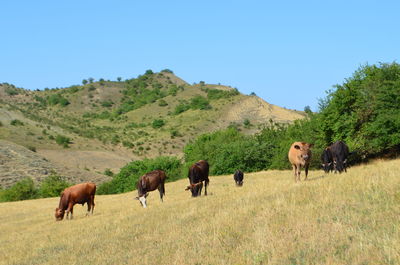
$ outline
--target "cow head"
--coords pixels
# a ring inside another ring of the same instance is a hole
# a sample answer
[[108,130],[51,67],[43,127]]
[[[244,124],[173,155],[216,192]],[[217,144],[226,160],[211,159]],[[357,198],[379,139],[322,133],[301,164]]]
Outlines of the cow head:
[[141,196],[136,197],[135,199],[139,200],[139,201],[143,207],[144,208],[148,207],[147,206],[146,201],[146,199],[148,195],[148,193],[145,194]]
[[63,220],[63,219],[65,212],[64,210],[57,208],[55,210],[55,215],[56,221],[60,221]]
[[342,161],[339,159],[334,158],[333,160],[335,172],[338,171],[340,172],[338,173],[340,173],[345,170],[346,165],[347,161],[347,159],[346,159],[343,161]]
[[190,190],[192,193],[192,197],[196,197],[201,194],[202,186],[203,188],[203,184],[204,183],[200,182],[195,184],[189,184],[191,185],[187,186],[185,190]]
[[300,142],[302,143],[295,144],[294,147],[299,152],[299,156],[302,160],[307,161],[309,161],[311,157],[311,149],[313,146],[313,144],[306,143],[304,142]]
[[329,147],[324,149],[321,155],[322,167],[326,174],[333,170],[333,160],[332,156],[331,151],[329,148]]
[[236,186],[242,186],[243,185],[243,181],[236,181]]

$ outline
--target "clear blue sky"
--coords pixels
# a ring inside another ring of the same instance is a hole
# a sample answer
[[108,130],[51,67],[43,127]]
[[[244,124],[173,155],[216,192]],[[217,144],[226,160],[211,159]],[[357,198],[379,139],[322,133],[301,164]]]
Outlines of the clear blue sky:
[[118,77],[133,78],[149,69],[157,71],[167,68],[190,83],[202,81],[230,85],[247,94],[254,92],[270,103],[302,110],[307,105],[317,111],[318,101],[333,84],[341,83],[361,65],[395,61],[399,59],[400,45],[400,1],[216,1],[173,1],[91,1],[87,0],[59,1],[0,1],[0,82],[8,82],[27,89],[63,87],[81,83],[82,79],[90,77],[114,80]]

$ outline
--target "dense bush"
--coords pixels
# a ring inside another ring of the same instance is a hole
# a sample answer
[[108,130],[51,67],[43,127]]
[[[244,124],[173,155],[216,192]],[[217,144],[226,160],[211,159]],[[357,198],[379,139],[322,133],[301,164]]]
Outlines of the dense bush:
[[65,136],[61,135],[57,135],[55,139],[56,143],[63,146],[64,148],[68,148],[70,143],[71,143],[71,139]]
[[64,180],[64,178],[58,175],[49,175],[41,184],[38,193],[40,197],[44,198],[49,197],[55,197],[60,196],[60,194],[63,190],[71,185],[70,183]]
[[156,129],[156,128],[160,128],[164,126],[165,125],[165,121],[162,119],[155,119],[154,121],[153,119],[152,126],[152,127]]
[[190,109],[190,105],[184,102],[182,102],[176,106],[173,112],[174,115],[177,115]]
[[201,110],[210,109],[211,107],[208,100],[205,97],[198,95],[194,97],[190,100],[190,105],[191,109],[199,109]]
[[67,99],[63,97],[59,94],[54,94],[47,97],[47,103],[50,105],[56,105],[58,104],[62,106],[66,106],[70,104],[70,103]]
[[23,122],[17,119],[13,119],[15,120],[11,120],[10,125],[17,126],[22,126],[25,124]]
[[54,175],[50,175],[43,180],[39,187],[36,186],[31,178],[25,178],[19,181],[9,188],[7,189],[0,189],[0,202],[11,201],[16,201],[23,200],[40,198],[55,197],[59,196],[62,191],[71,184],[67,182],[60,176]]
[[222,98],[228,98],[239,94],[239,91],[236,89],[228,90],[212,89],[208,89],[206,90],[207,94],[207,98],[211,100],[214,100]]
[[33,199],[38,197],[38,191],[34,184],[33,180],[30,178],[26,178],[21,180],[15,184],[11,187],[0,191],[0,201],[4,202],[7,201],[17,201],[22,200]]
[[167,176],[167,181],[173,181],[182,178],[182,165],[179,159],[175,157],[170,157],[163,156],[153,159],[147,159],[135,161],[128,164],[121,169],[120,173],[114,176],[110,182],[106,182],[100,185],[98,189],[98,194],[112,194],[116,193],[127,192],[136,189],[136,184],[140,176],[144,175],[144,174],[157,169],[164,170]]

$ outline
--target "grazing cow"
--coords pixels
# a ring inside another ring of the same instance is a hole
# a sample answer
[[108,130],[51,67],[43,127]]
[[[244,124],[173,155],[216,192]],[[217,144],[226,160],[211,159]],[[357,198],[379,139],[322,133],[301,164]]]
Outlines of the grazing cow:
[[160,170],[154,170],[140,177],[140,178],[137,184],[138,195],[139,196],[135,198],[140,202],[143,207],[143,208],[147,208],[146,199],[148,195],[148,192],[158,189],[160,194],[160,198],[162,202],[163,201],[163,197],[165,194],[165,189],[164,184],[166,177],[166,175],[164,171]]
[[314,145],[309,143],[301,142],[294,142],[291,146],[289,150],[288,157],[289,160],[292,165],[295,177],[295,182],[300,181],[300,173],[301,167],[305,167],[305,179],[303,180],[307,180],[309,164],[311,159],[312,154],[311,153],[311,147]]
[[349,149],[347,145],[342,141],[338,141],[334,143],[329,147],[331,151],[335,173],[337,172],[341,173],[343,171],[347,172],[346,168],[347,166],[347,158],[349,155]]
[[332,153],[330,149],[330,147],[328,147],[324,149],[321,155],[322,167],[326,174],[333,170],[333,162]]
[[190,185],[184,190],[191,190],[192,194],[192,198],[193,197],[201,196],[201,191],[203,186],[203,182],[204,180],[205,191],[205,195],[207,195],[207,187],[209,183],[209,177],[208,179],[209,170],[209,166],[208,162],[204,160],[200,160],[194,164],[189,168],[188,176],[190,183]]
[[55,209],[55,217],[57,221],[63,220],[65,212],[67,213],[66,219],[68,219],[70,214],[70,219],[74,218],[73,217],[73,206],[76,204],[82,204],[82,207],[86,202],[88,207],[86,216],[91,212],[93,216],[94,205],[95,207],[94,199],[96,191],[96,184],[92,183],[82,183],[67,188],[62,192],[60,198],[59,207]]
[[243,181],[244,175],[242,171],[238,170],[235,170],[237,171],[234,174],[234,181],[235,179],[236,186],[241,186],[243,185]]

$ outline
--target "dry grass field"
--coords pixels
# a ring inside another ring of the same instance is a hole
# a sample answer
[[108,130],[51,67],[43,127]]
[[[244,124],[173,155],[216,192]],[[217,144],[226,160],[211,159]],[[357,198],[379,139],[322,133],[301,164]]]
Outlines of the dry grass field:
[[295,184],[291,171],[271,171],[245,174],[245,185],[240,188],[234,186],[232,176],[210,177],[209,197],[191,198],[189,192],[184,191],[187,179],[167,184],[164,204],[159,201],[158,191],[150,193],[148,209],[141,208],[138,201],[134,200],[135,192],[117,195],[97,196],[94,216],[84,217],[86,207],[75,206],[75,219],[68,221],[55,222],[54,209],[58,204],[58,198],[44,199],[0,204],[0,264],[7,264],[400,264],[400,160],[376,161],[370,164],[350,168],[347,174],[336,175],[332,174],[326,175],[321,171],[310,171],[309,181]]

